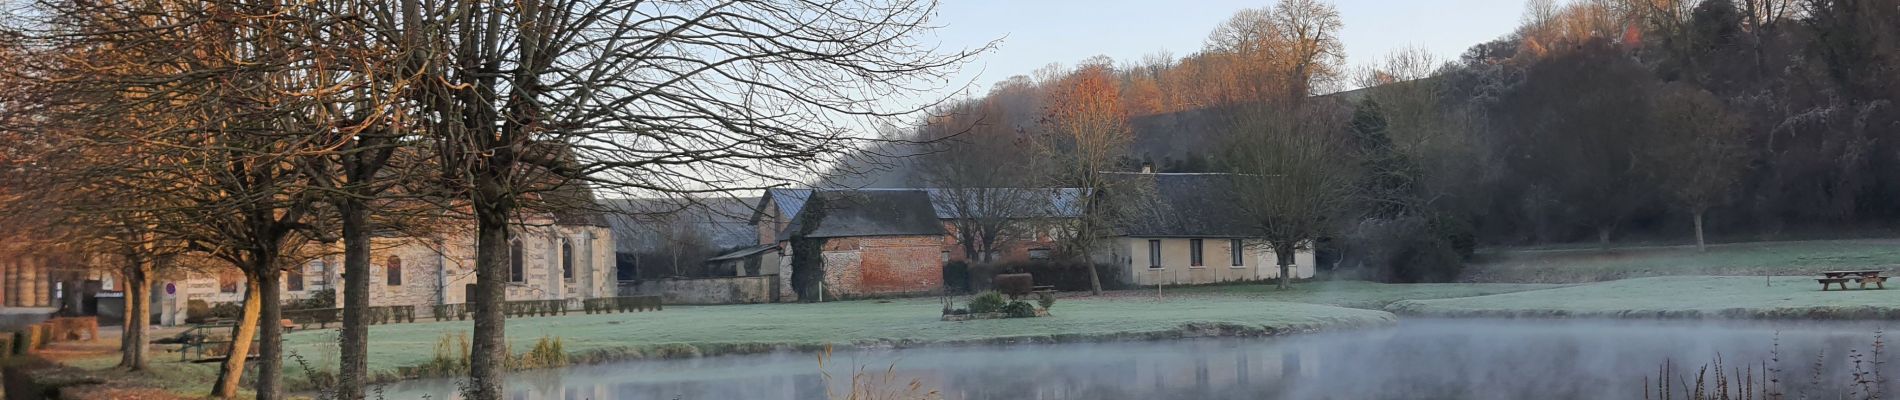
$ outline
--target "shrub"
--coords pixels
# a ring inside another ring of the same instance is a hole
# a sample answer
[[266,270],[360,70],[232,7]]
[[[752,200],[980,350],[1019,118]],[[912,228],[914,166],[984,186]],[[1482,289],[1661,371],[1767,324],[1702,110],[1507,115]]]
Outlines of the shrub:
[[1002,312],[1013,318],[1027,318],[1036,316],[1036,310],[1034,306],[1027,302],[1021,301],[1012,301],[1002,308]]
[[964,261],[959,260],[945,263],[942,269],[942,276],[945,288],[952,293],[967,293],[972,292],[970,264]]
[[1038,303],[1042,309],[1047,310],[1057,301],[1053,294],[1044,292],[1046,293],[1038,293]]
[[293,299],[284,301],[281,308],[286,311],[295,310],[320,309],[325,309],[336,308],[336,290],[327,288],[320,290],[315,290],[310,292],[310,296],[302,299]]
[[189,300],[187,304],[186,317],[186,322],[192,324],[199,324],[204,322],[209,318],[211,313],[209,304],[203,300]]
[[220,303],[210,308],[207,317],[218,319],[236,319],[242,314],[242,307],[240,303],[232,302],[226,303]]
[[994,264],[966,264],[967,283],[970,292],[980,292],[994,289],[994,279],[1001,271],[998,265]]
[[1398,283],[1445,282],[1454,280],[1463,272],[1463,260],[1455,246],[1444,238],[1437,236],[1432,224],[1423,218],[1400,218],[1396,219],[1374,219],[1363,221],[1352,229],[1346,240],[1348,259],[1343,262],[1342,268],[1354,268],[1360,275],[1373,280]]
[[1001,293],[992,291],[985,292],[974,297],[968,302],[968,310],[972,313],[989,313],[1000,312],[1006,305],[1006,301]]
[[416,367],[421,376],[450,376],[466,372],[469,360],[470,343],[466,334],[444,334],[439,337],[434,349],[434,357],[429,361]]
[[1013,273],[1009,274],[996,275],[995,279],[997,290],[1007,295],[1012,299],[1019,299],[1029,294],[1033,288],[1033,278],[1031,274],[1025,273]]
[[1474,253],[1477,244],[1475,228],[1469,220],[1441,213],[1431,220],[1431,229],[1434,235],[1442,240],[1463,260],[1470,260]]
[[515,367],[519,369],[532,369],[558,367],[567,365],[567,356],[563,349],[563,342],[561,338],[544,336],[537,341],[531,350],[519,356],[516,360]]

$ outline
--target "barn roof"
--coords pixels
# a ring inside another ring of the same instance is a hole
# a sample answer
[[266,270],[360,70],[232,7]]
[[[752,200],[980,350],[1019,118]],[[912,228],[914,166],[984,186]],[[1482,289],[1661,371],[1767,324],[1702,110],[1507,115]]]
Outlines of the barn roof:
[[823,191],[809,192],[805,202],[797,206],[800,212],[785,229],[787,233],[808,230],[806,224],[816,223],[805,236],[817,238],[862,236],[941,235],[946,232],[933,213],[929,198],[923,191],[865,190],[847,191]]
[[1257,237],[1246,223],[1234,193],[1237,175],[1214,173],[1115,173],[1116,178],[1125,180],[1122,188],[1123,198],[1116,201],[1130,201],[1131,210],[1118,227],[1118,233],[1125,236],[1158,237]]

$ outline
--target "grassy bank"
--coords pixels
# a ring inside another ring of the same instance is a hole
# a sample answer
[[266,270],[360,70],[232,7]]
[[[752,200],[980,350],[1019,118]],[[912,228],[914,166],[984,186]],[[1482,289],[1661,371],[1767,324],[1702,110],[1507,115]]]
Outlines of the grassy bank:
[[[560,337],[572,363],[657,357],[687,357],[786,350],[814,349],[824,345],[890,347],[978,343],[1027,343],[1156,339],[1205,336],[1267,336],[1324,329],[1389,324],[1396,318],[1387,312],[1308,304],[1264,301],[1236,296],[1171,299],[1117,298],[1064,299],[1056,303],[1049,318],[939,322],[940,305],[935,299],[690,307],[670,307],[662,312],[522,318],[509,320],[508,335],[516,354],[527,350],[540,337]],[[399,370],[431,361],[439,338],[469,333],[469,322],[429,322],[372,326],[370,369],[383,380],[408,377]],[[329,369],[335,364],[335,335],[330,330],[287,334],[286,349],[301,355],[314,366]]]
[[[1315,281],[1298,283],[1283,291],[1270,283],[1258,283],[1168,288],[1161,289],[1163,297],[1205,297],[1209,296],[1234,297],[1271,301],[1328,305],[1353,308],[1381,310],[1396,301],[1468,297],[1565,287],[1561,284],[1455,283],[1433,284],[1388,284],[1372,282],[1371,281]],[[1118,292],[1119,296],[1154,297],[1155,289]]]
[[1822,291],[1814,279],[1806,277],[1762,277],[1682,276],[1632,279],[1534,291],[1461,298],[1399,301],[1388,306],[1387,310],[1403,315],[1447,317],[1499,317],[1514,318],[1537,317],[1666,318],[1801,319],[1900,319],[1900,288],[1877,290]]
[[1900,240],[1882,239],[1857,240],[1737,243],[1710,246],[1708,253],[1697,252],[1693,246],[1593,249],[1496,251],[1484,253],[1466,269],[1464,280],[1474,282],[1550,283],[1594,282],[1641,277],[1694,275],[1802,276],[1825,270],[1871,268],[1876,269],[1900,266]]

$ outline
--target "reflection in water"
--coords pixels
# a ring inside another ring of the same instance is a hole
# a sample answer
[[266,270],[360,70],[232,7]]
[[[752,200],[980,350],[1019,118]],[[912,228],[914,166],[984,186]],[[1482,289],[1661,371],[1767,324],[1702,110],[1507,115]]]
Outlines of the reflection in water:
[[[847,394],[854,365],[882,391],[901,391],[914,380],[950,399],[1140,399],[1173,398],[1250,399],[1266,398],[1313,399],[1455,398],[1484,399],[1568,398],[1572,399],[1641,398],[1645,377],[1653,377],[1666,359],[1680,366],[1673,374],[1693,380],[1696,369],[1720,356],[1729,367],[1762,370],[1778,343],[1785,384],[1829,399],[1852,383],[1853,353],[1870,363],[1874,333],[1885,325],[1866,323],[1707,323],[1650,321],[1408,320],[1396,328],[1265,339],[1220,339],[1056,345],[996,346],[836,352],[831,363],[829,389],[812,354],[782,354],[657,361],[638,361],[513,374],[508,382],[511,400],[590,399],[826,399],[828,391]],[[429,379],[386,386],[386,399],[457,399],[454,381]],[[1808,380],[1818,357],[1823,368],[1818,392]]]

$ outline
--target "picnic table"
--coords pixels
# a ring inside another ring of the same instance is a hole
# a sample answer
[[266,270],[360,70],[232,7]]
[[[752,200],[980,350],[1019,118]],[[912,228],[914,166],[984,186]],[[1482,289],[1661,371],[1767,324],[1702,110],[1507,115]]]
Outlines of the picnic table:
[[1861,289],[1866,289],[1867,284],[1872,283],[1879,289],[1884,289],[1884,281],[1888,278],[1881,276],[1882,270],[1844,270],[1842,271],[1825,271],[1821,273],[1824,277],[1816,279],[1822,286],[1822,291],[1827,291],[1830,285],[1837,285],[1842,290],[1847,290],[1846,283],[1851,280],[1859,283]]

